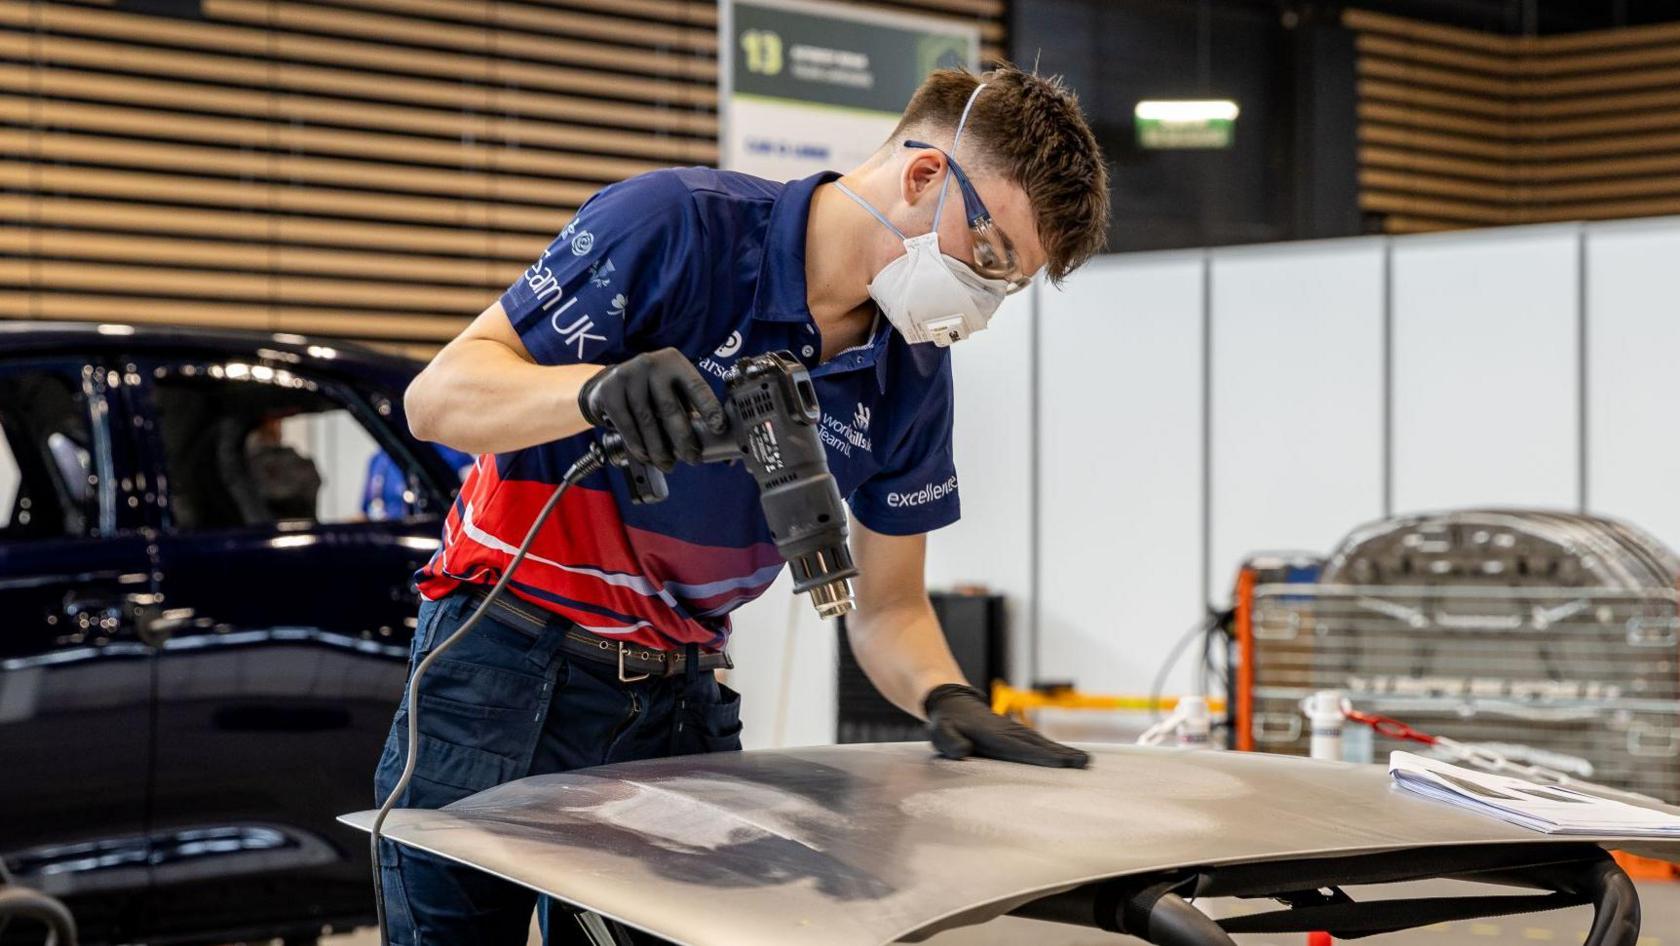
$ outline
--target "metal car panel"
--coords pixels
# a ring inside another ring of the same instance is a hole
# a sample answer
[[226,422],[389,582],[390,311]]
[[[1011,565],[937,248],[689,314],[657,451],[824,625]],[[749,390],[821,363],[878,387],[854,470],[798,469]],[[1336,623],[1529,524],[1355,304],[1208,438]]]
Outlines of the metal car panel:
[[[982,760],[935,759],[922,744],[891,744],[755,751],[636,762],[514,781],[434,811],[396,810],[383,829],[395,841],[479,868],[681,944],[873,946],[961,923],[983,922],[1035,898],[1095,880],[1180,868],[1410,849],[1549,842],[1558,840],[1394,789],[1384,768],[1243,753],[1094,746],[1087,770],[1044,769]],[[1680,840],[1616,845],[1680,862]],[[366,831],[371,811],[343,819]]]

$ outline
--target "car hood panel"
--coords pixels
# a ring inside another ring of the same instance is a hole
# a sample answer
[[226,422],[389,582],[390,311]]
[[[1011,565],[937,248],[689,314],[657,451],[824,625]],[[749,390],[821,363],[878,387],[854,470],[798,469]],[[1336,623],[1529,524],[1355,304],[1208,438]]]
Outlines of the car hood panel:
[[[959,922],[979,922],[1036,897],[1098,879],[1186,867],[1454,845],[1545,843],[1560,840],[1409,795],[1391,786],[1385,769],[1256,754],[1092,746],[1093,764],[1086,770],[1043,769],[979,760],[956,762],[934,758],[921,743],[756,751],[670,758],[522,779],[471,796],[438,811],[396,810],[383,829],[391,839],[485,870],[680,943],[707,946],[801,943],[873,946]],[[1615,845],[1680,862],[1680,841]],[[343,820],[365,830],[373,815],[364,811]]]

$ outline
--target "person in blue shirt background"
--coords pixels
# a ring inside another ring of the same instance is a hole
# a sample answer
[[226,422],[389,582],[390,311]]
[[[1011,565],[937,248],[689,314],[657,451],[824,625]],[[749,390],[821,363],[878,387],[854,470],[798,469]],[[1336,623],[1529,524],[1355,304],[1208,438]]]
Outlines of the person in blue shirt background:
[[[442,547],[416,578],[423,599],[412,651],[417,662],[472,614],[566,471],[595,438],[590,417],[610,422],[634,457],[669,471],[667,502],[635,506],[612,471],[591,475],[565,494],[498,602],[423,680],[417,774],[398,806],[434,808],[515,778],[633,759],[740,748],[739,698],[711,674],[726,663],[730,611],[765,591],[782,568],[751,477],[737,464],[697,465],[693,418],[721,426],[720,379],[739,357],[786,349],[810,369],[830,468],[852,512],[857,608],[847,623],[856,660],[888,700],[929,722],[933,746],[948,759],[976,755],[1026,764],[1083,767],[1088,757],[991,712],[986,697],[963,680],[925,593],[925,534],[959,518],[959,482],[951,450],[953,403],[949,346],[984,328],[1004,298],[1042,272],[1059,280],[1099,250],[1106,239],[1108,200],[1104,160],[1072,94],[1055,81],[1003,66],[982,75],[942,69],[923,82],[891,136],[863,166],[783,184],[703,167],[654,171],[605,188],[586,203],[534,263],[412,382],[404,401],[415,436],[480,456],[446,519]],[[387,842],[381,852],[389,941],[395,944],[522,944],[535,897],[521,887]],[[405,765],[408,706],[399,707],[374,781],[378,800],[390,793]],[[585,942],[575,922],[552,923],[544,902],[548,942]]]
[[[388,453],[379,450],[369,460],[365,474],[360,508],[365,518],[371,521],[403,518],[410,513],[409,488],[404,471]],[[463,480],[475,463],[472,455],[441,444],[431,444]]]

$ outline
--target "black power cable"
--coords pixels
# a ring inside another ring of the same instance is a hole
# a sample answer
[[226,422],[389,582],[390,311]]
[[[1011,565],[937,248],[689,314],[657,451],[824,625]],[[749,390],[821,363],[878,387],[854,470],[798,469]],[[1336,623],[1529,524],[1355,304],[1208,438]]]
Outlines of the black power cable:
[[378,810],[370,830],[370,846],[378,927],[381,946],[389,946],[381,872],[380,840],[382,826],[397,800],[409,785],[416,770],[419,733],[419,685],[422,677],[439,656],[466,636],[503,592],[518,567],[526,557],[537,535],[568,487],[605,467],[608,461],[600,446],[596,444],[573,464],[533,520],[527,533],[498,580],[469,617],[417,664],[409,680],[405,696],[409,708],[407,731],[406,763],[400,778]]

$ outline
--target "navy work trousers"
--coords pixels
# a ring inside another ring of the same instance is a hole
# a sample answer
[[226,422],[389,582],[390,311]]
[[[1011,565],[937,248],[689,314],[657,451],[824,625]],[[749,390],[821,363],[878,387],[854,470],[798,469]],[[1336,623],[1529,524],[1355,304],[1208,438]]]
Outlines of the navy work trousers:
[[[504,600],[533,619],[520,622],[496,607],[431,666],[421,683],[418,762],[415,774],[397,807],[433,809],[513,779],[615,762],[740,748],[739,697],[707,672],[621,683],[615,666],[563,654],[560,645],[568,622],[512,597]],[[390,942],[395,946],[523,946],[538,895],[511,882],[387,841],[382,843],[382,883]],[[437,601],[422,601],[409,671],[472,614],[477,600],[459,591]],[[407,697],[397,710],[375,777],[376,802],[383,802],[406,766]],[[541,914],[545,938],[551,945],[584,941],[574,916],[545,902]]]

